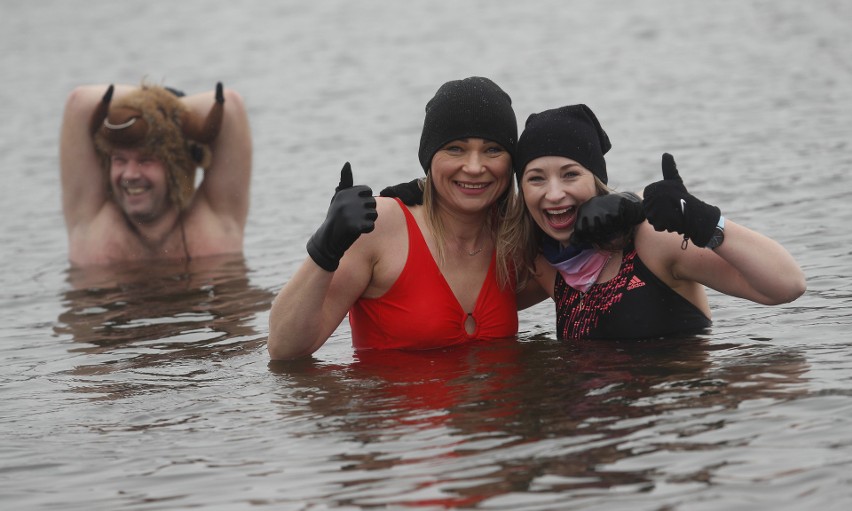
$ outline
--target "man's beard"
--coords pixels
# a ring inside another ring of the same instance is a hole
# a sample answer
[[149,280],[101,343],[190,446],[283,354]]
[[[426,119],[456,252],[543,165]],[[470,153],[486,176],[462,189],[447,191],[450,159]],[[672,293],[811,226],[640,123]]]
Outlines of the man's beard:
[[174,207],[167,195],[164,200],[154,202],[153,200],[151,205],[143,210],[129,211],[126,204],[119,203],[120,208],[127,219],[132,223],[138,225],[149,225],[154,224],[164,216]]

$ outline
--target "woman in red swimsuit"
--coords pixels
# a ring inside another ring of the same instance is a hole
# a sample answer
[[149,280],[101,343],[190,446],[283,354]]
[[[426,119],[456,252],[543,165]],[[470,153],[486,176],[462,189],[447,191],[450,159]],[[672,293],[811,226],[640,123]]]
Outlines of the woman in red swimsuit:
[[721,216],[720,208],[704,203],[686,191],[671,155],[662,155],[663,179],[644,188],[644,199],[630,193],[614,193],[606,187],[608,179],[604,155],[611,147],[609,139],[593,112],[586,105],[572,105],[531,115],[519,140],[515,160],[519,190],[506,226],[516,248],[515,261],[522,272],[520,282],[528,275],[556,301],[558,336],[568,339],[636,339],[697,332],[709,326],[711,315],[704,286],[762,304],[778,304],[793,301],[805,291],[805,278],[792,256],[779,243]]
[[288,359],[309,355],[321,347],[349,312],[353,344],[358,349],[429,349],[471,341],[514,337],[517,332],[517,302],[514,277],[505,248],[498,238],[509,198],[513,197],[512,158],[517,140],[517,124],[510,97],[488,78],[474,77],[444,83],[427,104],[418,157],[426,175],[422,204],[407,206],[395,198],[373,197],[370,187],[353,185],[350,164],[345,165],[325,221],[306,244],[309,256],[280,292],[271,309],[268,349],[271,359]]

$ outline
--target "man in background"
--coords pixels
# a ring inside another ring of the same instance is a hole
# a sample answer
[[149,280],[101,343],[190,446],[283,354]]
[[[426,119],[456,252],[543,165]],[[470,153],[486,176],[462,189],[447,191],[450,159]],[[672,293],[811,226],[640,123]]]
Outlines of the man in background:
[[[162,259],[187,260],[198,257],[242,252],[245,223],[248,214],[252,153],[250,128],[242,99],[235,91],[223,89],[220,82],[216,90],[189,96],[175,90],[152,85],[81,86],[72,91],[67,100],[61,129],[60,160],[64,214],[69,242],[69,260],[73,266],[103,265],[120,262]],[[203,177],[197,187],[196,170],[203,168]]]

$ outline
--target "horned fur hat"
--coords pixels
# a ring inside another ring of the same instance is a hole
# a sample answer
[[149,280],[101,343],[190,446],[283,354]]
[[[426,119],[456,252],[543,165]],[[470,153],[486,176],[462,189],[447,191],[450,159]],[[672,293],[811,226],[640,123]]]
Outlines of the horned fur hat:
[[190,204],[195,189],[195,174],[198,167],[208,168],[212,160],[209,145],[219,133],[223,117],[224,99],[221,81],[216,88],[216,100],[206,118],[193,115],[173,91],[159,86],[143,84],[140,88],[112,102],[114,88],[111,84],[93,114],[91,127],[96,149],[100,156],[107,176],[110,168],[110,156],[115,149],[135,149],[160,160],[167,169],[170,200],[181,210],[185,210]]

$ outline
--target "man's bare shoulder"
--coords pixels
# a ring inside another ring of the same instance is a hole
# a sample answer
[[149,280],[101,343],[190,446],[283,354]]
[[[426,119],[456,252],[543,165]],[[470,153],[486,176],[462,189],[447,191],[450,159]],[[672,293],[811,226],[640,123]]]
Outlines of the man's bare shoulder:
[[72,264],[79,266],[100,265],[123,261],[140,259],[142,245],[133,232],[125,218],[113,203],[105,203],[101,209],[87,222],[79,222],[69,230],[69,252],[68,257]]
[[182,216],[183,228],[191,254],[199,256],[204,255],[215,255],[227,253],[241,253],[243,248],[244,233],[245,225],[230,215],[217,214],[210,206],[208,202],[197,196],[189,208]]

